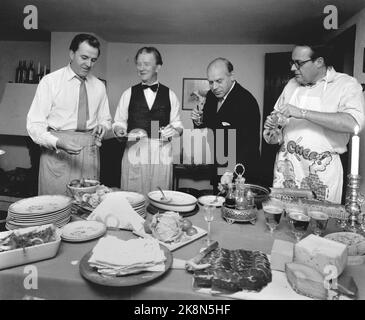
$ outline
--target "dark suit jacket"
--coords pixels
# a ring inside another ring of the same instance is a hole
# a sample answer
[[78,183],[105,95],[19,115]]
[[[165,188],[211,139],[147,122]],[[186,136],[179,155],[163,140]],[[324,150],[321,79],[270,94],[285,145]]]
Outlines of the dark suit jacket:
[[[246,170],[244,176],[247,183],[258,183],[259,179],[259,169],[258,171],[260,152],[259,153],[260,137],[260,114],[258,104],[256,100],[250,92],[243,88],[240,84],[236,82],[233,88],[226,98],[218,112],[217,111],[218,100],[211,91],[208,92],[203,113],[203,121],[202,125],[194,127],[201,128],[207,127],[211,129],[224,129],[224,144],[226,155],[228,155],[228,129],[236,129],[236,163],[242,163]],[[217,151],[223,153],[216,148],[222,148],[221,141],[217,141],[217,136],[215,133],[214,145],[214,149],[217,156]],[[223,122],[229,123],[229,126],[224,126]],[[216,160],[215,165],[219,166]]]

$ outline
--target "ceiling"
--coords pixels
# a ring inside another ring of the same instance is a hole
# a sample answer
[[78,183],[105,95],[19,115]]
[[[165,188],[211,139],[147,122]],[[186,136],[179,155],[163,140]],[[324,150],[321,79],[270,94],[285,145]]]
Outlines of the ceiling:
[[[0,40],[49,40],[51,31],[70,32],[92,32],[110,42],[144,43],[201,44],[260,44],[279,43],[318,42],[328,31],[323,28],[323,20],[326,15],[323,11],[324,7],[329,4],[336,6],[339,16],[339,25],[345,21],[365,7],[365,0],[76,0],[1,0],[0,21]],[[26,16],[23,12],[24,7],[29,4],[35,5],[38,10],[38,31],[28,31],[23,28],[23,21]]]

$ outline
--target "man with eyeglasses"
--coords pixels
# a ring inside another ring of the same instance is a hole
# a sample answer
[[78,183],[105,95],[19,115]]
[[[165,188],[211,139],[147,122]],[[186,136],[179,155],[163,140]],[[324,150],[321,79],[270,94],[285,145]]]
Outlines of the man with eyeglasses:
[[294,77],[289,81],[275,104],[273,112],[267,118],[264,125],[264,138],[266,142],[271,144],[280,143],[281,147],[277,155],[274,170],[274,176],[273,187],[302,188],[312,190],[318,199],[331,201],[337,203],[341,202],[343,179],[343,170],[339,155],[347,151],[346,146],[352,133],[354,133],[355,127],[361,130],[364,125],[364,99],[361,86],[356,79],[346,74],[336,72],[331,63],[329,49],[324,46],[299,45],[294,48],[290,64]]

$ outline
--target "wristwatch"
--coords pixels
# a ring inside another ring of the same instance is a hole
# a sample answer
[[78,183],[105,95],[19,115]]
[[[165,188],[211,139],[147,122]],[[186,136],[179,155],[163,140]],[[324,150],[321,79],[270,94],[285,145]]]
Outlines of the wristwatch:
[[306,117],[306,115],[308,110],[304,109],[300,109],[302,118],[303,119],[307,118]]

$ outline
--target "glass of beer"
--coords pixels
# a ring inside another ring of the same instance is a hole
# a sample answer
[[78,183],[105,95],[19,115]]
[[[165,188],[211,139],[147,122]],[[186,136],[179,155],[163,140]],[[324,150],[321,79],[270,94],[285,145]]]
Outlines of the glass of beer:
[[319,236],[323,235],[322,234],[326,229],[329,217],[327,214],[321,211],[315,210],[310,210],[312,211],[308,211],[308,214],[311,219],[311,228],[314,234]]
[[292,226],[292,231],[295,237],[297,242],[299,242],[306,232],[308,228],[311,218],[307,215],[302,212],[296,211],[293,211],[289,212],[289,221]]
[[273,234],[280,222],[280,220],[284,210],[282,205],[281,204],[271,200],[270,200],[263,202],[262,205],[266,222],[266,224],[268,227],[270,231],[271,235],[273,235]]

